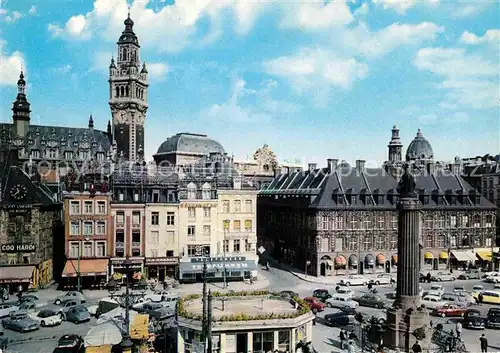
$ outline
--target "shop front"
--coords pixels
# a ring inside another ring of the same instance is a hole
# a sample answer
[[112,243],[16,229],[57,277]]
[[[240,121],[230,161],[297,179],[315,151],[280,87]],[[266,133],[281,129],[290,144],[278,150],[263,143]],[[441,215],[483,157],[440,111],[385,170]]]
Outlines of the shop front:
[[8,288],[10,293],[13,293],[17,291],[19,286],[20,286],[25,290],[36,285],[36,281],[37,271],[35,265],[16,265],[14,266],[4,266],[0,267],[0,286]]
[[257,277],[257,267],[255,261],[246,259],[246,257],[238,256],[233,256],[229,257],[201,257],[191,258],[187,261],[181,261],[179,265],[179,281],[182,283],[187,283],[202,282],[204,264],[206,261],[207,267],[207,277],[209,281],[219,282],[224,280],[224,276],[227,281],[241,281],[245,279],[251,279],[255,280]]
[[37,266],[38,278],[38,283],[35,285],[38,287],[43,287],[49,283],[52,280],[53,276],[53,259],[49,259],[42,262]]
[[176,257],[157,257],[155,258],[145,258],[145,264],[147,276],[148,279],[156,279],[161,282],[165,281],[166,278],[178,278],[178,273],[179,259]]
[[82,288],[96,288],[100,286],[104,286],[108,279],[108,258],[103,259],[68,259],[63,270],[62,276],[66,281],[65,285],[69,288],[72,288],[76,286],[78,281],[78,274],[79,274]]
[[126,258],[110,258],[110,273],[114,280],[119,281],[124,281],[124,276],[128,273],[130,280],[134,279],[139,280],[143,278],[144,270],[144,257],[130,257],[128,258],[130,266],[126,268],[125,264]]

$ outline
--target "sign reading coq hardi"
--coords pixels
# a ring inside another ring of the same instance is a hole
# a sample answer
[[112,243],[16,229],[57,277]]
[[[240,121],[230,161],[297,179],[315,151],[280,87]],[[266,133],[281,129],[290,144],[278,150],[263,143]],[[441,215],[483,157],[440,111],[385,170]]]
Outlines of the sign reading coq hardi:
[[0,247],[1,252],[8,253],[15,253],[22,252],[26,253],[31,252],[35,252],[36,250],[36,245],[32,244],[2,244]]

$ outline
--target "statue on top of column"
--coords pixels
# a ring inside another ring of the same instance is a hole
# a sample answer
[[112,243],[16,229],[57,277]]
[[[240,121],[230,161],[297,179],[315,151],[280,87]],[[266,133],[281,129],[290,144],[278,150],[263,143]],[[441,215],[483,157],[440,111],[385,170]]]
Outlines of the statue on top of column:
[[415,191],[416,185],[414,176],[411,173],[410,169],[410,165],[406,162],[403,167],[404,171],[404,173],[401,178],[399,182],[397,190],[401,197],[410,196],[415,196]]

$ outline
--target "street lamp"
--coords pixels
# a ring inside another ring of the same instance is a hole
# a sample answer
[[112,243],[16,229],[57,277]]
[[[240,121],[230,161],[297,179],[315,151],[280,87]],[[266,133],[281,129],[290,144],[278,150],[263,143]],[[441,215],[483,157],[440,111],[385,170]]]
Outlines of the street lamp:
[[120,344],[123,353],[132,353],[133,344],[130,337],[130,310],[131,306],[137,303],[144,295],[146,293],[147,287],[141,288],[139,294],[130,293],[129,282],[129,275],[132,262],[127,255],[123,263],[125,270],[126,275],[125,276],[126,281],[125,292],[123,293],[118,293],[118,285],[116,281],[112,278],[108,283],[108,291],[112,299],[116,300],[120,305],[125,307],[125,326],[124,331],[122,334],[122,340]]
[[305,274],[307,277],[308,273],[308,267],[311,263],[310,259],[309,261],[308,259],[305,264],[306,265],[305,268]]
[[227,287],[226,268],[226,250],[227,232],[229,227],[229,223],[230,221],[228,219],[224,221],[224,229],[223,248],[223,288],[226,289]]

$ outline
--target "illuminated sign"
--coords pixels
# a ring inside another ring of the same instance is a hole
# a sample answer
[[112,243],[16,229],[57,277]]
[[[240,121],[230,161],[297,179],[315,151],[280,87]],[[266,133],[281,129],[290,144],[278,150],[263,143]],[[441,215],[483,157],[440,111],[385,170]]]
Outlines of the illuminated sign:
[[1,252],[8,253],[26,253],[35,252],[36,250],[36,245],[32,244],[2,244],[0,248]]

